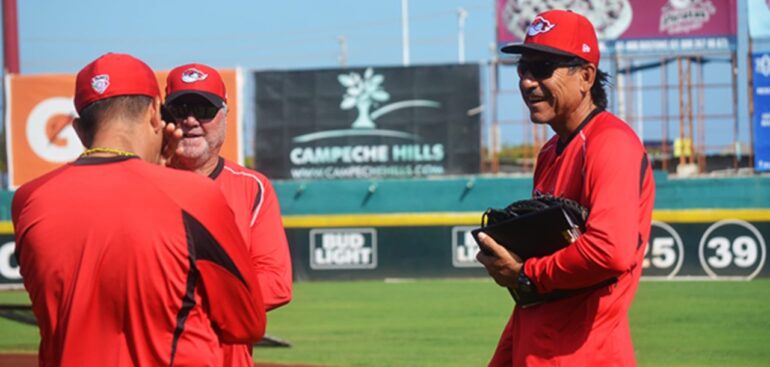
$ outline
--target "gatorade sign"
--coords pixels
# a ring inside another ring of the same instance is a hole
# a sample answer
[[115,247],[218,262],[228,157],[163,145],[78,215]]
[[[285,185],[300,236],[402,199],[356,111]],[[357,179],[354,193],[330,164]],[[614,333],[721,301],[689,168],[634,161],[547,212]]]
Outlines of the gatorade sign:
[[[73,104],[75,80],[75,75],[60,74],[56,75],[9,75],[6,79],[7,86],[6,101],[6,141],[8,153],[9,187],[13,189],[66,163],[75,160],[84,149],[72,126],[72,121],[77,115]],[[226,138],[221,154],[226,158],[238,162],[242,162],[239,114],[237,109],[238,93],[237,74],[235,70],[224,70],[220,72],[225,82],[228,93],[228,110]],[[161,91],[164,90],[166,73],[156,73]]]

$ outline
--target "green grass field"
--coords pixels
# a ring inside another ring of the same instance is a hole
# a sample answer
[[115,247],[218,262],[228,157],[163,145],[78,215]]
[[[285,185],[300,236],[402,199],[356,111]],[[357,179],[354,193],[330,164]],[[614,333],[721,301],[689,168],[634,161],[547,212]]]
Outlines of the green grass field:
[[[312,364],[344,367],[353,366],[483,366],[492,352],[512,305],[507,292],[486,280],[420,280],[412,282],[313,282],[295,284],[295,300],[288,306],[270,313],[268,334],[292,342],[292,348],[256,348],[256,361]],[[631,312],[632,329],[639,366],[693,367],[724,366],[769,366],[770,359],[770,280],[756,280],[748,282],[642,282]],[[35,351],[37,343],[36,329],[0,318],[0,351]],[[26,294],[19,292],[0,292],[0,303],[26,303]]]

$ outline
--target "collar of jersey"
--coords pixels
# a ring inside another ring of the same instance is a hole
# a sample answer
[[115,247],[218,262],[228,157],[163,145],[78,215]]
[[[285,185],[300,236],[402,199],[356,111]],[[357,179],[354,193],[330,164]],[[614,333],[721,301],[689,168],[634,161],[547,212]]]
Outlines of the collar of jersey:
[[556,153],[558,155],[560,155],[568,145],[587,124],[597,115],[603,111],[603,109],[597,107],[589,113],[579,125],[578,127],[569,137],[564,143],[559,139],[557,140]]
[[217,178],[221,173],[224,167],[224,158],[220,157],[218,157],[218,161],[216,166],[215,169],[207,176],[212,180]]
[[111,156],[107,157],[89,156],[81,157],[71,163],[74,165],[90,165],[105,164],[125,161],[131,159],[139,159],[139,156]]

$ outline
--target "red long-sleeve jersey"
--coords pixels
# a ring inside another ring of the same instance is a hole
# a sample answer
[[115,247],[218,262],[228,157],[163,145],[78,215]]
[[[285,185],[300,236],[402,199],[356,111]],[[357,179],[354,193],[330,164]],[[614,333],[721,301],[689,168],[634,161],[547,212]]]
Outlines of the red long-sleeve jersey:
[[[209,176],[222,191],[228,203],[235,213],[236,221],[245,241],[251,260],[251,264],[259,279],[266,310],[274,309],[290,302],[292,295],[292,269],[289,249],[282,221],[279,203],[274,189],[270,181],[259,172],[245,168],[233,162],[220,158],[216,168]],[[224,365],[236,367],[252,367],[251,345],[224,345]]]
[[627,313],[637,289],[645,247],[649,237],[654,196],[654,184],[646,153],[636,134],[622,121],[608,112],[601,112],[578,129],[566,143],[559,143],[559,137],[555,136],[545,144],[539,155],[535,172],[533,195],[550,194],[576,200],[590,210],[585,233],[573,244],[549,256],[526,260],[523,270],[540,292],[547,292],[556,289],[570,289],[586,287],[616,277],[617,283],[572,297],[523,309],[517,306],[503,333],[490,366],[635,366],[635,359],[629,329]]
[[80,159],[22,186],[14,195],[12,211],[20,269],[39,324],[41,339],[39,359],[42,366],[221,366],[221,342],[242,343],[254,342],[263,336],[266,319],[258,280],[250,265],[249,257],[232,213],[221,193],[210,181],[191,173],[162,168],[134,158],[103,158],[89,157]]

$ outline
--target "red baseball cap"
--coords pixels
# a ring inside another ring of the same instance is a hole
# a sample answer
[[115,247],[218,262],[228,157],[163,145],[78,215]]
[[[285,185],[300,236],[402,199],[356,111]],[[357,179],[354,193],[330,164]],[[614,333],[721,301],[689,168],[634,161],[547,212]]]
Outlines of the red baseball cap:
[[181,96],[193,94],[198,95],[203,97],[217,107],[222,107],[227,101],[226,91],[224,82],[217,70],[206,65],[194,63],[180,66],[171,70],[167,77],[166,94],[165,104],[169,104]]
[[160,90],[154,73],[150,67],[142,61],[128,54],[107,53],[85,66],[77,75],[76,81],[74,102],[76,110],[79,113],[91,103],[108,98],[125,95],[142,95],[155,98],[160,96]]
[[500,52],[514,54],[520,54],[527,51],[536,51],[566,56],[576,56],[598,67],[600,56],[597,37],[594,27],[588,19],[576,12],[561,10],[550,10],[540,14],[534,18],[527,30],[527,34],[523,43],[505,45]]

